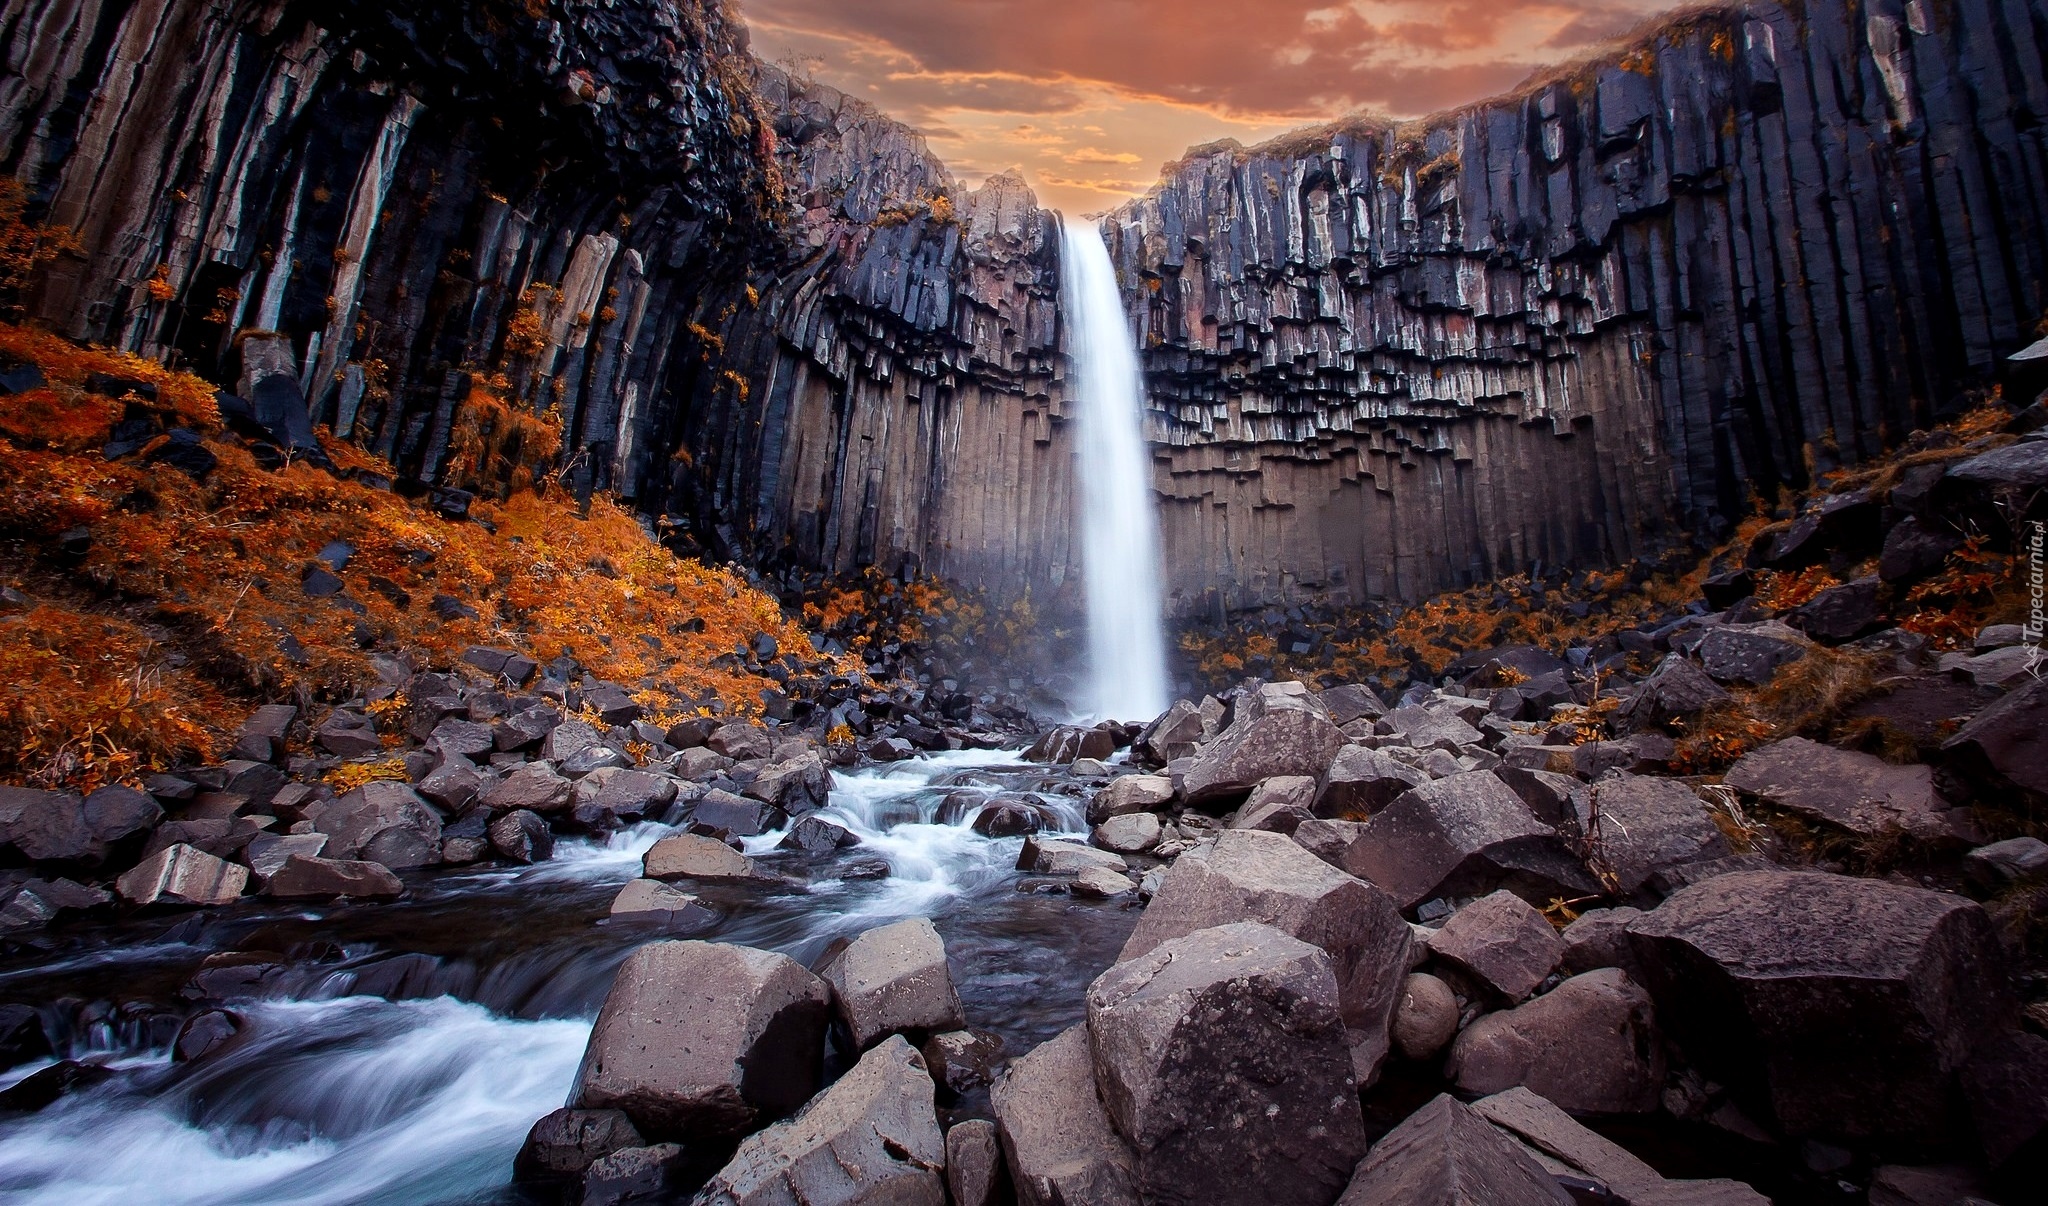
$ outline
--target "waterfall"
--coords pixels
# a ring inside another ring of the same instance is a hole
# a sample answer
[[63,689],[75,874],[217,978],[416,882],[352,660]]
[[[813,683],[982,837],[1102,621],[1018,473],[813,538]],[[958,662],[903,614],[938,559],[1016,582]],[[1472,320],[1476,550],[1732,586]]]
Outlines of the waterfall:
[[1091,695],[1088,705],[1098,717],[1130,721],[1147,721],[1165,710],[1168,700],[1157,528],[1148,455],[1142,436],[1142,377],[1107,248],[1095,224],[1068,218],[1063,225],[1063,301],[1079,411],[1082,543],[1088,612]]

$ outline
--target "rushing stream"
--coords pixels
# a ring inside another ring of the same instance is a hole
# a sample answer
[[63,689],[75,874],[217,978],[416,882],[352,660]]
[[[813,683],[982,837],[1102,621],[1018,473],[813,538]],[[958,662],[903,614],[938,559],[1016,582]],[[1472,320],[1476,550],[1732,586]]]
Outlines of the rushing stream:
[[[1081,801],[1044,768],[1017,765],[1014,753],[957,752],[841,776],[825,816],[860,836],[862,845],[825,857],[773,852],[779,833],[749,840],[765,868],[810,881],[805,890],[706,889],[699,896],[716,916],[686,935],[608,919],[608,903],[666,827],[645,824],[601,844],[564,842],[550,863],[415,877],[403,902],[306,910],[252,898],[231,909],[149,916],[66,931],[58,950],[0,966],[0,999],[33,1002],[65,1057],[100,1065],[112,1074],[36,1113],[0,1122],[0,1201],[28,1203],[426,1203],[518,1201],[507,1184],[512,1160],[531,1122],[564,1103],[592,1022],[617,966],[635,945],[663,936],[703,937],[775,949],[809,964],[835,939],[910,915],[931,915],[944,938],[970,1024],[997,1033],[1014,1056],[1080,1019],[1083,986],[1112,960],[1135,918],[1122,907],[1038,892],[1013,868],[1023,839],[986,839],[971,831],[976,796],[1038,788],[1066,829],[1082,828]],[[196,975],[244,1024],[229,1045],[193,1063],[174,1062],[170,1051]],[[886,878],[838,880],[833,869],[880,856],[889,864]],[[2,1089],[50,1064],[45,1060],[0,1073]]]

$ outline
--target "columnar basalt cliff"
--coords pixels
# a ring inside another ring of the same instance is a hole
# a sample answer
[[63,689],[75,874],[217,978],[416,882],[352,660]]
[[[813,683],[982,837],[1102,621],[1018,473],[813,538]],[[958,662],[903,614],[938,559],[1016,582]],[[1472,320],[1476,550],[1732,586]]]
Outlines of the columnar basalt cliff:
[[1689,13],[1611,57],[1555,73],[1513,96],[1417,123],[1356,123],[1298,134],[1249,152],[1226,144],[1194,151],[1150,195],[1107,220],[1148,369],[1171,582],[1183,600],[1218,587],[1239,602],[1316,592],[1341,598],[1417,596],[1531,566],[1621,561],[1682,529],[1705,535],[1743,512],[1748,494],[1803,480],[1813,465],[1865,457],[1919,425],[2030,339],[2048,295],[2048,10],[2037,0],[1874,0],[1862,5],[1758,3]]
[[[64,333],[183,360],[224,380],[284,368],[298,375],[314,415],[429,482],[468,475],[448,462],[459,413],[477,386],[558,426],[582,481],[608,483],[636,431],[665,429],[669,363],[688,338],[677,319],[708,278],[742,268],[778,200],[764,149],[772,139],[750,93],[744,33],[716,4],[693,0],[415,5],[369,0],[24,0],[0,23],[0,167],[28,186],[33,216],[78,229],[89,256],[57,264],[31,306]],[[503,456],[549,459],[553,448],[506,448],[502,405],[475,418]]]

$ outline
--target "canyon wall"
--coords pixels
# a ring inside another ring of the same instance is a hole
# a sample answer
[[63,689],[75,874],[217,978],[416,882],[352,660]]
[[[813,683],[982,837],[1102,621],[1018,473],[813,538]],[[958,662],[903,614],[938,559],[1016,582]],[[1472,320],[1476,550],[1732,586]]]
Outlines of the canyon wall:
[[1182,601],[1220,587],[1236,603],[1306,594],[1406,598],[1532,566],[1615,562],[1680,531],[1717,534],[1744,511],[1748,495],[1873,452],[1918,425],[2031,339],[2048,302],[2048,15],[2042,0],[1815,0],[1798,9],[1763,3],[1688,13],[1624,49],[1533,82],[1515,95],[1416,123],[1359,123],[1300,133],[1249,152],[1228,144],[1191,152],[1151,195],[1112,214],[1107,225],[1147,367],[1169,570]]

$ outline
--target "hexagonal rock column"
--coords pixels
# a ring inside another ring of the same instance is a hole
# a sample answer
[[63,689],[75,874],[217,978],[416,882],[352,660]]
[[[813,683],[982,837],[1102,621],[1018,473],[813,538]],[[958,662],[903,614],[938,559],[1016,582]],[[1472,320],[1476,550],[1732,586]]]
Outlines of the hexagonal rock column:
[[832,988],[835,1011],[857,1050],[864,1050],[891,1034],[908,1033],[917,1036],[964,1027],[965,1017],[948,968],[944,944],[930,920],[921,916],[864,932],[852,940],[818,972]]
[[1453,1044],[1445,1070],[1462,1091],[1487,1095],[1522,1085],[1569,1111],[1591,1114],[1647,1113],[1657,1108],[1665,1076],[1665,1058],[1649,995],[1620,969],[1602,969],[1568,979],[1551,991],[1516,1008],[1482,1016],[1466,1027]]
[[2001,951],[1985,911],[1962,897],[1872,880],[1820,873],[1761,871],[1723,875],[1682,890],[1626,927],[1662,1024],[1700,1068],[1768,1110],[1787,1133],[1856,1139],[1921,1138],[1943,1127],[1952,1078],[1978,1041],[1997,1030],[2014,1012]]
[[1383,1137],[1359,1166],[1336,1206],[1568,1206],[1574,1201],[1525,1148],[1447,1094],[1438,1096]]
[[1388,1025],[1407,969],[1412,932],[1386,893],[1327,864],[1287,836],[1264,831],[1234,830],[1221,832],[1211,847],[1190,851],[1173,864],[1119,955],[1119,962],[1134,959],[1168,941],[1205,928],[1243,921],[1257,921],[1324,950],[1332,957],[1344,1020],[1353,1035],[1356,1076],[1369,1083],[1388,1048]]
[[1244,922],[1197,931],[1109,969],[1088,990],[1088,1022],[1097,1081],[1108,1115],[1132,1148],[1140,1195],[1146,1202],[1323,1206],[1330,1201],[1366,1149],[1361,1110],[1330,957],[1322,950],[1262,924]]
[[644,1136],[655,1138],[688,1136],[694,1142],[736,1138],[803,1105],[818,1087],[830,993],[825,983],[786,956],[734,945],[689,941],[653,943],[635,950],[620,969],[594,1027],[568,1104],[575,1109],[622,1109]]
[[1015,1061],[991,1090],[991,1102],[1019,1206],[1135,1206],[1138,1200],[1132,1153],[1113,1126],[1098,1094],[1086,1025],[1076,1025]]
[[700,1206],[789,1206],[796,1203],[889,1203],[904,1206],[945,1206],[945,1142],[935,1118],[933,1085],[920,1054],[900,1036],[892,1036],[862,1057],[853,1069],[793,1117],[745,1138],[732,1158],[693,1201]]

